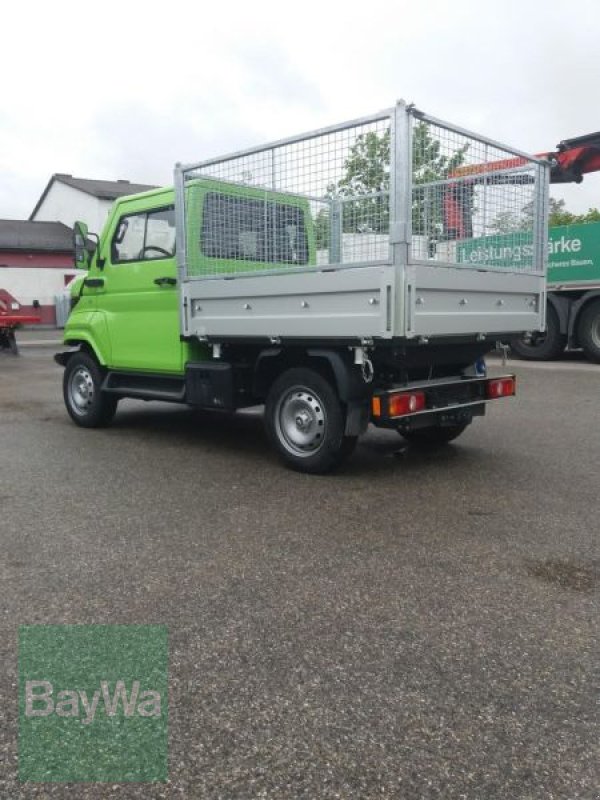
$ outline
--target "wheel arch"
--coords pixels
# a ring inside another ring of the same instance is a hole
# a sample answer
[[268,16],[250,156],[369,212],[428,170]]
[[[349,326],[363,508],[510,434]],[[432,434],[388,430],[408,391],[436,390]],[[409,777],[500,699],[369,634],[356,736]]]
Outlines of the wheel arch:
[[558,316],[560,333],[565,336],[569,335],[570,319],[570,314],[572,302],[568,297],[553,294],[549,292],[547,296],[547,302],[549,306],[551,306]]
[[55,361],[63,366],[66,366],[71,357],[76,353],[81,352],[86,352],[96,360],[99,365],[103,367],[107,365],[107,361],[106,357],[93,338],[86,335],[69,335],[63,342],[71,349],[55,354]]
[[330,348],[278,348],[263,350],[257,357],[254,370],[253,391],[256,397],[265,398],[270,387],[280,374],[289,369],[296,367],[312,368],[330,381],[336,390],[341,401],[348,404],[359,401],[367,401],[371,393],[369,385],[364,383],[359,369],[353,364],[350,351],[343,355],[338,350]]

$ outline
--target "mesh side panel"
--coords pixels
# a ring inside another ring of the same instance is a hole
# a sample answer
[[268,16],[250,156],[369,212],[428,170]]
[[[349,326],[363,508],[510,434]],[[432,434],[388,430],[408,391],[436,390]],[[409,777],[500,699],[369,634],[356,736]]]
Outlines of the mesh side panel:
[[389,258],[390,119],[384,118],[353,124],[297,141],[279,144],[200,166],[186,172],[186,237],[188,274],[208,276],[246,272],[280,271],[317,265],[367,263]]
[[[186,274],[201,277],[311,269],[315,266],[371,264],[390,261],[390,230],[401,245],[412,228],[409,260],[456,266],[538,272],[543,271],[545,174],[537,161],[440,122],[401,104],[395,110],[183,169],[178,197],[185,196],[185,249]],[[401,247],[394,257],[404,258]]]
[[413,260],[435,261],[453,265],[466,265],[525,271],[540,271],[543,266],[542,259],[536,257],[534,235],[538,220],[539,176],[537,163],[464,133],[446,128],[414,116],[411,120],[412,132],[412,234],[411,255]]

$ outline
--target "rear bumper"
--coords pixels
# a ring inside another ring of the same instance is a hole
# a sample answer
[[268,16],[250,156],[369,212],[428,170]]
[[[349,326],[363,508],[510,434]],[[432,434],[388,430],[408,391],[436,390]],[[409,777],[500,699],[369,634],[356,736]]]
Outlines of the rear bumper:
[[381,427],[393,427],[416,428],[437,425],[449,425],[464,424],[470,422],[473,416],[480,416],[484,414],[486,404],[494,400],[516,395],[516,380],[513,374],[492,377],[468,377],[415,382],[374,392],[371,403],[371,423]]

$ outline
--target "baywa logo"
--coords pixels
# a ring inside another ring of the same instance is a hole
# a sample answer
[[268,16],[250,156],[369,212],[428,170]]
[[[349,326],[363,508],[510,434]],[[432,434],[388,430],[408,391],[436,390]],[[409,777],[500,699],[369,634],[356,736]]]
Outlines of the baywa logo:
[[54,688],[51,682],[44,680],[39,681],[31,680],[25,682],[25,716],[30,717],[46,717],[53,713],[60,717],[79,717],[84,725],[92,723],[95,718],[101,697],[106,716],[115,718],[121,705],[123,716],[129,718],[137,714],[144,717],[161,716],[161,697],[159,692],[150,690],[140,693],[140,681],[134,681],[128,694],[125,681],[117,681],[111,694],[108,681],[101,681],[100,688],[95,691],[90,698],[85,690],[58,690],[54,703]]
[[19,775],[21,780],[41,782],[110,781],[165,781],[167,777],[167,719],[168,645],[166,627],[156,625],[75,625],[71,626],[23,626],[19,635]]

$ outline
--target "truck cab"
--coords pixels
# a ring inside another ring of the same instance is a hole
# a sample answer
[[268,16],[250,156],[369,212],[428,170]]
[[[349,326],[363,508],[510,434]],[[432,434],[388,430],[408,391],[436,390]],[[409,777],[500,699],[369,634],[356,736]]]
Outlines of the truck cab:
[[167,189],[124,198],[115,203],[81,286],[65,330],[64,339],[67,344],[86,345],[95,355],[102,366],[113,369],[142,370],[180,374],[183,370],[185,345],[179,340],[173,192]]
[[[78,292],[64,334],[65,344],[89,346],[102,366],[114,370],[138,371],[169,375],[183,375],[188,360],[206,355],[207,349],[180,338],[179,299],[176,254],[176,228],[173,188],[165,188],[116,200],[89,264],[89,271]],[[266,192],[228,186],[218,181],[195,181],[188,188],[188,212],[190,220],[187,247],[215,274],[226,273],[234,262],[248,273],[265,267],[315,263],[315,247],[312,221],[307,202],[272,192],[266,196],[272,215],[272,236],[266,239],[262,222]],[[214,216],[221,218],[220,233],[215,233]],[[84,252],[78,264],[87,266]]]

